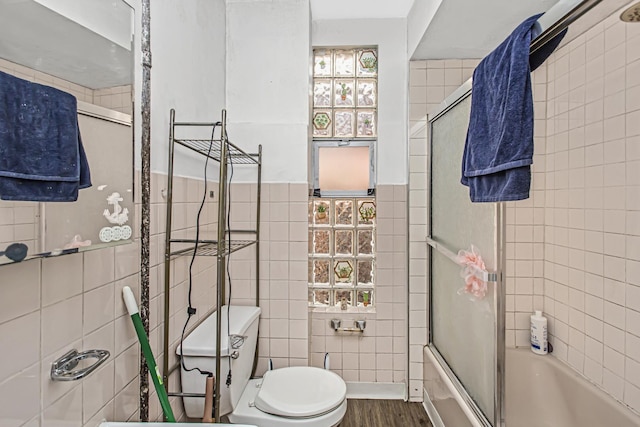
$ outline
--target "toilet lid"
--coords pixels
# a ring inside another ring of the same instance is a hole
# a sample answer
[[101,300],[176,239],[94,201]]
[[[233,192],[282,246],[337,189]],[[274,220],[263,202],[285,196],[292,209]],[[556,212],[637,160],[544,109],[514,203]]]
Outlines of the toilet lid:
[[318,416],[330,411],[339,406],[346,397],[346,385],[343,379],[333,372],[323,369],[312,367],[288,367],[265,372],[262,384],[255,399],[255,406],[262,411],[277,416],[300,418]]

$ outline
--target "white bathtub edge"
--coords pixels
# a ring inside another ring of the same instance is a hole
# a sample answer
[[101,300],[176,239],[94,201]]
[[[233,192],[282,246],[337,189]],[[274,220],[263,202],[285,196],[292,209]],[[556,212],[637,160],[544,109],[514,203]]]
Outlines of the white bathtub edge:
[[423,388],[423,406],[428,415],[433,427],[446,427],[433,403],[429,397],[427,390]]
[[[534,354],[526,348],[507,348],[506,367],[506,400],[505,413],[507,422],[517,420],[518,425],[524,425],[523,420],[536,419],[540,414],[547,426],[553,420],[561,420],[563,425],[582,425],[586,420],[575,417],[586,417],[593,421],[593,425],[640,426],[640,416],[628,405],[616,398],[564,361],[550,355],[543,356]],[[565,401],[565,405],[557,406],[553,404],[557,400]],[[513,369],[518,369],[518,376],[514,375]],[[573,408],[572,412],[566,409]],[[586,405],[582,410],[582,405]]]
[[464,413],[473,427],[484,427],[478,420],[475,415],[472,411],[464,401],[462,397],[458,392],[454,385],[451,381],[448,376],[438,362],[428,346],[427,345],[424,352],[430,360],[430,361],[436,369],[441,378]]

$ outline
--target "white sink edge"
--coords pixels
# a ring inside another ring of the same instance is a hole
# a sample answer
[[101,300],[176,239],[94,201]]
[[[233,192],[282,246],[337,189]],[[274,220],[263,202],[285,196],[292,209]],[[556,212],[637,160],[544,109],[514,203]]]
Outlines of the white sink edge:
[[222,424],[200,423],[166,423],[154,422],[150,423],[134,422],[102,422],[99,427],[170,427],[213,427],[211,426],[220,427],[258,427],[253,425],[237,424]]

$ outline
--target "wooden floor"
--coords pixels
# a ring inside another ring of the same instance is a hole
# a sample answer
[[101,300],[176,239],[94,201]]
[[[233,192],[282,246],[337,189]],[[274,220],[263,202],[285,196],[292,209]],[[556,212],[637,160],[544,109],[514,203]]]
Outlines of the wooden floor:
[[348,399],[347,411],[340,427],[416,427],[433,427],[421,403],[417,403],[405,402],[401,400],[372,400]]

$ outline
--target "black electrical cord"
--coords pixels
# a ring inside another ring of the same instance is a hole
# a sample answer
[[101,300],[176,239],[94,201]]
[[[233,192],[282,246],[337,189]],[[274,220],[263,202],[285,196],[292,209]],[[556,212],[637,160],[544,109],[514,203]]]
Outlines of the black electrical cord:
[[[184,336],[191,317],[196,314],[196,308],[193,307],[192,302],[192,292],[193,284],[192,271],[196,256],[199,242],[200,232],[200,218],[207,196],[207,169],[209,160],[213,146],[215,130],[218,125],[220,125],[220,122],[216,122],[213,126],[210,142],[204,166],[204,191],[201,203],[198,210],[196,221],[196,230],[195,243],[189,267],[188,303],[187,314],[187,318],[183,327],[180,343],[181,349],[183,349]],[[185,357],[180,357],[181,361],[182,369],[187,372],[193,371],[197,371],[202,375],[212,377],[214,373],[195,367],[191,368],[187,368],[184,361]],[[165,294],[165,298],[170,297]]]
[[[231,253],[231,241],[232,243],[231,234],[230,218],[231,208],[231,193],[230,189],[233,177],[234,171],[233,157],[227,149],[227,154],[229,158],[230,171],[229,180],[227,187],[227,213],[226,217],[227,224],[229,252]],[[226,264],[227,282],[228,280],[229,286],[227,312],[227,331],[229,352],[231,352],[230,319],[231,294],[232,292],[230,269],[228,260]],[[229,369],[226,380],[227,387],[231,386],[232,378],[232,360],[230,357]],[[225,138],[225,143],[229,144],[227,138]],[[230,148],[228,144],[226,148]]]

